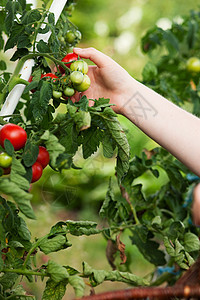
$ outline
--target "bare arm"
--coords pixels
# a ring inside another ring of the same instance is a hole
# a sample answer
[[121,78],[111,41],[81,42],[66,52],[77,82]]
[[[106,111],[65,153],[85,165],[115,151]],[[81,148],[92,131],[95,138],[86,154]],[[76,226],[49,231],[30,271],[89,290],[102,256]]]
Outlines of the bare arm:
[[93,48],[83,49],[75,48],[74,52],[84,58],[88,58],[97,65],[91,66],[89,70],[89,75],[91,79],[91,87],[84,93],[90,98],[108,97],[115,106],[114,110],[118,113],[122,114],[135,124],[139,128],[159,144],[166,149],[187,166],[193,172],[200,176],[200,119],[182,109],[147,87],[134,79],[120,66],[110,58],[102,53]]

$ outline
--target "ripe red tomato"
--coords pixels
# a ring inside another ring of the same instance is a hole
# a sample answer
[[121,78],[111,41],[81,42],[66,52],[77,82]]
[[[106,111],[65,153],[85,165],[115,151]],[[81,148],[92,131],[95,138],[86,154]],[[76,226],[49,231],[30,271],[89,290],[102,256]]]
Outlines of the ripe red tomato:
[[[77,55],[74,53],[68,53],[62,60],[62,62],[67,63],[65,64],[69,69],[71,64],[70,62],[78,60],[78,55]],[[65,70],[60,66],[59,65],[59,69],[62,74],[65,73]]]
[[32,166],[32,178],[31,183],[38,181],[42,175],[43,171],[42,165],[38,162],[36,161]]
[[39,146],[39,152],[36,162],[39,162],[44,169],[49,163],[50,159],[49,153],[45,147],[41,146]]
[[9,123],[5,125],[0,129],[0,144],[4,149],[4,143],[5,139],[8,139],[11,143],[13,146],[15,150],[19,150],[24,147],[27,140],[27,134],[25,130],[21,127],[15,124]]
[[43,74],[42,73],[41,78],[47,77],[48,79],[48,77],[52,79],[57,79],[58,78],[55,74],[51,73],[45,73],[47,74]]

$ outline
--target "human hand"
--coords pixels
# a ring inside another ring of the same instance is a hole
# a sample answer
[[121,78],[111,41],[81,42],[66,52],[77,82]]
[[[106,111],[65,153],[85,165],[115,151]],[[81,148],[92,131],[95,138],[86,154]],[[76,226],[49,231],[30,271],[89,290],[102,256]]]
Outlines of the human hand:
[[88,99],[98,99],[102,97],[110,99],[110,103],[116,105],[112,107],[116,113],[122,113],[123,106],[133,93],[133,83],[134,79],[130,76],[126,70],[124,69],[112,59],[106,55],[97,50],[93,48],[87,48],[83,49],[79,48],[74,48],[74,52],[82,58],[89,59],[96,64],[89,66],[88,75],[91,81],[91,85],[88,90],[80,94],[76,94],[74,98],[77,101],[81,96],[86,95]]

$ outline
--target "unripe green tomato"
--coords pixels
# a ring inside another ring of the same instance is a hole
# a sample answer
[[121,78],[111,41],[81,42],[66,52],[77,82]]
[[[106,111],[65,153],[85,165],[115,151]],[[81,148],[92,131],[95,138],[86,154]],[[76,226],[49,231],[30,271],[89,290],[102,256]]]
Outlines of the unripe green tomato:
[[73,84],[78,85],[82,83],[84,77],[82,73],[78,71],[74,71],[70,74],[70,78]]
[[53,97],[57,99],[58,99],[62,96],[62,92],[54,90],[53,91]]
[[200,59],[196,57],[192,57],[188,59],[186,65],[188,71],[196,73],[200,72]]
[[79,40],[81,40],[82,36],[81,32],[78,30],[76,30],[75,33],[76,38]]
[[81,60],[76,60],[78,61],[74,61],[70,66],[70,69],[73,71],[79,71],[83,73],[83,74],[87,74],[88,70],[88,65],[85,61]]
[[1,152],[0,155],[0,167],[5,168],[7,168],[11,166],[12,162],[12,157],[10,156],[5,152]]
[[74,85],[74,88],[79,92],[83,92],[87,90],[90,86],[91,82],[89,76],[85,74],[84,75],[83,74],[84,78],[81,84],[77,85]]
[[64,91],[65,96],[66,96],[70,97],[74,95],[75,92],[73,88],[67,87],[66,87]]
[[73,32],[75,31],[69,30],[66,32],[65,38],[68,43],[71,44],[73,43],[76,37],[75,33]]

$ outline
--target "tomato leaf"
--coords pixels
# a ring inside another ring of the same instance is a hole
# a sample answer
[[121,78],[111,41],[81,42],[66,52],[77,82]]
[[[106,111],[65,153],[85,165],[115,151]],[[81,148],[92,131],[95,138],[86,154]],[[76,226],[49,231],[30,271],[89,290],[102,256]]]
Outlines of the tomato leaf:
[[51,164],[52,167],[56,167],[57,166],[56,161],[60,154],[64,153],[65,149],[63,145],[62,145],[58,142],[58,138],[55,135],[51,134],[47,129],[41,137],[41,140],[43,140],[46,146],[47,151],[49,152]]
[[38,156],[39,152],[39,147],[36,145],[30,142],[32,141],[28,140],[27,140],[22,157],[23,162],[26,167],[31,167],[35,162]]
[[148,231],[146,227],[141,225],[137,225],[131,230],[132,234],[130,238],[133,244],[135,244],[141,253],[144,257],[146,259],[153,264],[157,266],[166,264],[165,256],[164,252],[158,249],[159,245],[158,243],[154,241],[149,239],[147,236]]
[[84,280],[80,276],[74,275],[75,276],[70,276],[68,279],[69,284],[74,288],[75,293],[76,297],[80,298],[84,296],[85,284]]
[[13,197],[13,198],[17,204],[19,209],[21,210],[23,214],[29,218],[34,219],[35,219],[35,215],[32,208],[30,204],[30,201],[32,197],[32,195],[24,191],[23,189],[19,188],[18,184],[15,183],[5,178],[5,179],[0,181],[0,189],[1,193],[8,195]]
[[57,283],[69,278],[69,275],[66,268],[63,267],[57,263],[49,259],[47,267],[47,272],[50,276],[50,277],[53,281]]
[[44,292],[42,296],[42,300],[59,300],[63,299],[66,290],[66,286],[68,282],[67,280],[59,281],[61,282],[56,282],[50,279],[48,281],[47,279],[46,286]]
[[51,236],[46,238],[47,239],[42,239],[40,245],[39,243],[40,250],[46,254],[46,255],[52,252],[56,252],[62,249],[65,249],[71,246],[71,245],[68,241],[66,237],[67,236],[61,235],[57,235],[52,237]]
[[23,189],[24,190],[28,190],[30,186],[30,185],[27,179],[25,178],[26,170],[19,160],[14,157],[13,156],[12,163],[12,164],[10,176],[10,180],[18,185],[18,187]]
[[83,262],[83,273],[84,275],[89,277],[91,282],[93,286],[96,286],[100,284],[105,280],[118,281],[124,282],[135,286],[144,286],[149,285],[149,281],[146,279],[144,279],[131,273],[125,272],[121,272],[116,270],[114,271],[96,270],[91,267],[85,262]]
[[10,141],[7,139],[5,139],[4,144],[4,146],[5,150],[8,155],[13,156],[14,152],[14,148]]

